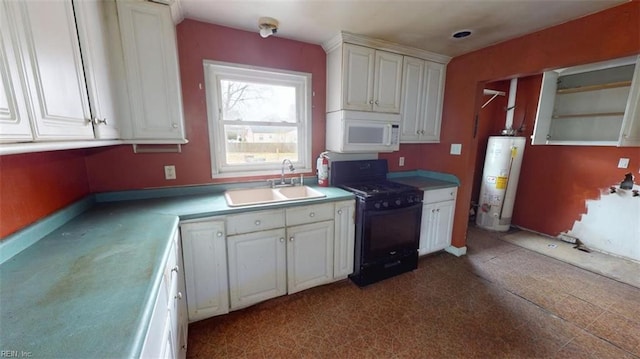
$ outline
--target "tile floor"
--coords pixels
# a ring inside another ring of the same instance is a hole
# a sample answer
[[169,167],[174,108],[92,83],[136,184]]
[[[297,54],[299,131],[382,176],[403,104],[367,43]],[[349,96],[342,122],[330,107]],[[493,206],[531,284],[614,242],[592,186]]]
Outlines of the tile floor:
[[417,270],[362,288],[346,280],[271,300],[236,312],[190,324],[187,357],[194,358],[640,358],[640,289],[601,276],[500,240],[492,233],[470,227],[467,256],[458,258],[444,252],[422,258]]

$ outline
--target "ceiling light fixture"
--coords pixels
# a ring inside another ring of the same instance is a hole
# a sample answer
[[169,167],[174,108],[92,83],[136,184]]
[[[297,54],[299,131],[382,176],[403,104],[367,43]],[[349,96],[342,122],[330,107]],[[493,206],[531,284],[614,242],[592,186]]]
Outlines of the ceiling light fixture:
[[261,36],[261,37],[266,38],[276,33],[277,33],[278,27],[278,22],[276,19],[268,17],[261,17],[258,22],[260,31],[259,32]]
[[473,31],[469,30],[460,30],[453,33],[452,36],[455,39],[460,39],[465,38],[471,35]]

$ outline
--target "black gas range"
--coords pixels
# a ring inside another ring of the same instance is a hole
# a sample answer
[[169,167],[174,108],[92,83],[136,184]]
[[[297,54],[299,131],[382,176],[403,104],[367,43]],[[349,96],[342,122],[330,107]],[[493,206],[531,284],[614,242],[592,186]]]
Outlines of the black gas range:
[[367,285],[417,268],[423,192],[414,187],[386,180],[388,169],[387,160],[359,160],[357,161],[334,161],[331,165],[331,184],[354,193],[356,197],[356,226],[354,272],[350,277],[352,281],[361,286]]

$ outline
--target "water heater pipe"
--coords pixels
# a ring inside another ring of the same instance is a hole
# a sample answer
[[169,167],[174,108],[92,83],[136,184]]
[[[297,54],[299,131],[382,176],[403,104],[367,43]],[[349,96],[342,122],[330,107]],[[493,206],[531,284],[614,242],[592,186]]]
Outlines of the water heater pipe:
[[515,104],[517,88],[517,78],[512,78],[510,84],[508,102],[506,112],[505,129],[509,130],[513,128],[513,121],[515,109]]

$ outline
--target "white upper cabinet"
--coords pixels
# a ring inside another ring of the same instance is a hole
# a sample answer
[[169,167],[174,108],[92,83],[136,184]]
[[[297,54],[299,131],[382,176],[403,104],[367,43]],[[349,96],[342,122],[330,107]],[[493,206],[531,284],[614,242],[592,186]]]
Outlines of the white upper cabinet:
[[0,6],[0,76],[2,80],[0,84],[0,141],[5,142],[31,141],[33,138],[26,104],[24,96],[24,91],[23,84],[20,78],[22,71],[22,67],[19,58],[19,50],[17,46],[15,26],[13,24],[14,17],[8,13],[7,2],[1,1]]
[[402,94],[402,105],[401,112],[402,116],[401,137],[401,143],[439,143],[442,114],[443,95],[444,91],[445,65],[416,58],[405,56],[403,67]]
[[27,100],[31,113],[34,139],[39,141],[93,139],[94,135],[90,117],[89,105],[72,3],[59,1],[24,1],[8,3],[17,24],[17,40],[21,53],[20,59],[23,66],[23,74],[26,81]]
[[120,139],[120,127],[123,122],[130,121],[124,64],[115,2],[100,0],[81,0],[73,2],[78,26],[78,35],[83,57],[84,72],[86,79],[91,112],[91,117],[97,139]]
[[544,144],[561,145],[640,146],[640,55],[598,63],[545,72],[543,77],[535,126],[532,138],[532,145]]
[[373,106],[372,110],[376,112],[399,113],[400,111],[401,90],[402,68],[403,56],[396,54],[376,50],[375,55],[374,90]]
[[327,111],[330,112],[344,109],[366,111],[393,113],[400,113],[402,63],[402,55],[392,53],[352,44],[343,44],[328,53],[328,86]]
[[129,126],[123,127],[123,138],[136,143],[186,143],[185,137],[175,28],[171,16],[169,6],[155,3],[134,1],[118,1],[117,6],[131,108],[132,121]]

